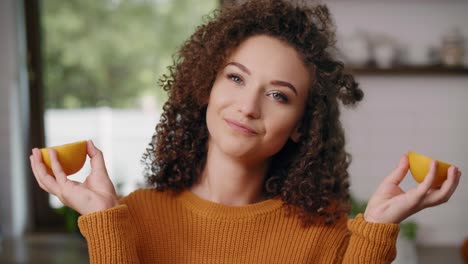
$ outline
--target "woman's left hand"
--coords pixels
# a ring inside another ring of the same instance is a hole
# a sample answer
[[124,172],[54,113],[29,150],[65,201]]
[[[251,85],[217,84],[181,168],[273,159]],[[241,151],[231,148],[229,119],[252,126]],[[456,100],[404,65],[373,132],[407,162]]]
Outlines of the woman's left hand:
[[391,174],[386,177],[369,200],[366,210],[364,214],[364,219],[369,222],[382,223],[399,223],[413,214],[423,209],[441,204],[447,202],[457,188],[461,174],[457,167],[451,166],[448,170],[447,178],[439,189],[430,188],[435,178],[437,162],[432,160],[429,171],[424,180],[416,187],[405,192],[399,187],[400,182],[403,180],[408,171],[409,167],[408,157],[405,154],[401,159],[397,168]]

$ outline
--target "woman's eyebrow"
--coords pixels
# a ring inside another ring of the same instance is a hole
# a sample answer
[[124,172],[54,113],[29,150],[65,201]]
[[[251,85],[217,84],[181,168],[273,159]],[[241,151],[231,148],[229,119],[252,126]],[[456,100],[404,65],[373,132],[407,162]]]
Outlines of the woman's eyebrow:
[[284,81],[278,80],[275,80],[271,81],[271,84],[274,85],[284,86],[290,88],[297,96],[298,94],[296,89],[291,83]]
[[251,73],[246,66],[243,65],[237,62],[230,62],[226,64],[225,67],[229,66],[227,65],[232,65],[237,66],[241,70],[249,75],[251,75]]
[[[284,81],[278,80],[274,80],[270,82],[273,85],[277,85],[286,87],[290,88],[297,96],[297,90],[291,83]],[[237,67],[242,71],[249,75],[251,75],[251,73],[247,67],[240,63],[236,62],[230,62],[225,65],[226,68],[228,65],[232,65]]]

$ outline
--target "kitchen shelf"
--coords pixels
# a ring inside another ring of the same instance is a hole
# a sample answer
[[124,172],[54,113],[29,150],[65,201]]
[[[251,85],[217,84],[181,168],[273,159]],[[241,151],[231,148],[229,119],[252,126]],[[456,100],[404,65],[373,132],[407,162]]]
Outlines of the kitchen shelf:
[[360,75],[374,75],[376,76],[381,75],[392,76],[390,75],[421,76],[428,75],[451,76],[468,76],[468,67],[455,67],[433,66],[395,66],[397,67],[388,68],[366,67],[351,67],[347,68],[347,71],[353,74]]

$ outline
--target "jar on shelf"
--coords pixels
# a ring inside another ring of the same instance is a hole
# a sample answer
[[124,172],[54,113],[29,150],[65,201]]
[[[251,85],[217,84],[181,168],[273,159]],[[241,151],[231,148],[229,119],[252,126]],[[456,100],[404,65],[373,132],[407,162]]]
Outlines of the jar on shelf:
[[371,59],[371,53],[367,33],[362,31],[358,31],[352,35],[346,36],[340,36],[339,44],[340,50],[343,56],[346,63],[354,66],[361,67],[365,66],[369,64]]
[[463,63],[464,49],[463,37],[458,29],[453,29],[444,36],[442,40],[442,45],[440,51],[440,59],[443,65],[446,66],[453,67],[462,66]]

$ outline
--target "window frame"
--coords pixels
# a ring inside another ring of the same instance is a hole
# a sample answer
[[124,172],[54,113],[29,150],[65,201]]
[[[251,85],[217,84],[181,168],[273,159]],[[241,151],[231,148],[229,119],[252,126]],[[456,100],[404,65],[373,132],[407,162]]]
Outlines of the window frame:
[[[44,107],[43,94],[44,88],[43,84],[42,41],[40,0],[26,0],[24,3],[24,16],[26,32],[27,64],[28,68],[29,104],[29,113],[30,117],[28,150],[37,147],[44,147],[45,143],[44,116]],[[48,193],[41,189],[37,183],[31,170],[29,170],[27,183],[30,194],[30,205],[32,219],[31,223],[33,232],[58,231],[65,231],[65,221],[63,217],[56,212],[49,204],[49,200]]]

